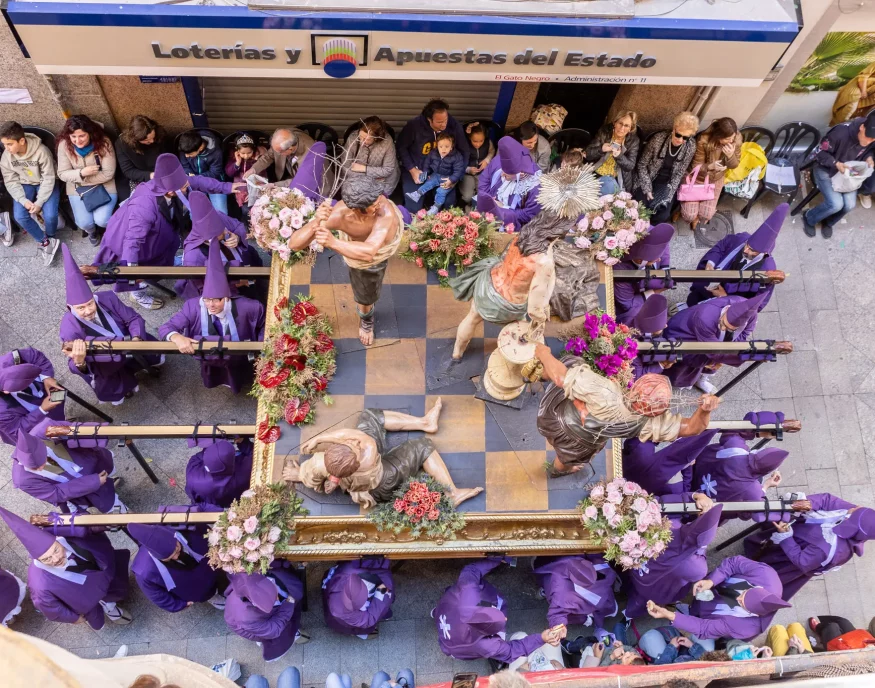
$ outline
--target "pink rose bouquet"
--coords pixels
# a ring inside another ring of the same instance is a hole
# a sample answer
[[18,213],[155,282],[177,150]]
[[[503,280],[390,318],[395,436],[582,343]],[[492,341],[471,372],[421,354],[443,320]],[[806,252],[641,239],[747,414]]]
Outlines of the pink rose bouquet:
[[314,202],[297,189],[272,187],[263,191],[252,207],[250,214],[250,235],[262,249],[276,252],[280,259],[289,266],[302,261],[312,264],[323,247],[315,242],[311,242],[309,250],[295,251],[290,248],[289,243],[296,230],[301,228],[314,216],[316,208]]
[[574,243],[580,248],[589,248],[596,259],[610,266],[616,265],[627,254],[630,247],[650,230],[649,219],[652,215],[652,211],[633,199],[629,193],[624,191],[615,195],[611,194],[603,196],[599,199],[600,207],[584,215],[578,222],[573,235],[578,236]]

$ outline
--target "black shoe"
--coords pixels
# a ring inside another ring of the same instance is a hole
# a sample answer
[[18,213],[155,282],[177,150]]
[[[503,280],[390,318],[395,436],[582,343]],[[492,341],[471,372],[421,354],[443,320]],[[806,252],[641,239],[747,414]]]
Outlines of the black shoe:
[[802,217],[803,221],[803,228],[804,232],[807,236],[812,238],[816,236],[816,227],[808,222],[807,218],[804,213]]
[[833,231],[833,226],[824,223],[821,227],[821,233],[823,238],[828,239],[832,237]]
[[96,232],[92,234],[87,235],[90,243],[92,246],[99,246],[101,242],[101,236]]

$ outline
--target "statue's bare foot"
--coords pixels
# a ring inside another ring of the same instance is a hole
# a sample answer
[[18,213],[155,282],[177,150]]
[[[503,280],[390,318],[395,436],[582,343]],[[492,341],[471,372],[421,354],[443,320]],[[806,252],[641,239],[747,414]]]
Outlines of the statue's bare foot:
[[374,340],[373,325],[372,321],[366,325],[364,321],[360,321],[359,337],[360,341],[364,346],[368,346],[372,345]]
[[439,397],[432,408],[423,418],[424,423],[422,430],[427,433],[436,433],[438,430],[438,420],[442,407],[442,399]]
[[483,487],[477,487],[475,488],[466,488],[462,489],[458,488],[451,492],[451,496],[453,500],[454,507],[458,507],[463,502],[474,497],[483,492]]

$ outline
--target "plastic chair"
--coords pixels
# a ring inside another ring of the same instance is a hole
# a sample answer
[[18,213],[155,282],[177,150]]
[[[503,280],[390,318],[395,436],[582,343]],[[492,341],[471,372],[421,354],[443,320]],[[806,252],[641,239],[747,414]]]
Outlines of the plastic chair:
[[[344,146],[350,139],[350,137],[357,133],[361,129],[362,123],[360,120],[351,124],[345,131],[343,137]],[[384,121],[386,132],[393,142],[396,140],[396,136],[394,128]]]
[[[502,128],[494,121],[486,119],[473,119],[467,121],[462,124],[462,129],[467,132],[467,127],[472,124],[478,123],[486,128],[487,138],[497,145],[498,141],[504,134]],[[547,138],[549,138],[540,128],[539,132]]]
[[757,126],[748,126],[742,128],[740,132],[742,136],[743,142],[757,143],[762,147],[767,158],[774,147],[775,141],[775,133],[766,128]]
[[574,128],[570,128],[561,130],[549,138],[553,151],[554,157],[561,157],[568,150],[574,148],[585,149],[592,139],[591,133],[584,129]]
[[336,130],[327,124],[315,122],[309,122],[297,125],[297,128],[308,134],[313,140],[317,142],[321,141],[326,143],[329,148],[337,145],[339,138]]
[[[799,190],[801,182],[801,173],[800,168],[820,141],[821,137],[820,131],[811,125],[803,122],[790,122],[784,124],[775,131],[775,143],[768,157],[769,163],[785,167],[792,167],[794,175],[794,185],[780,186],[763,180],[753,198],[748,201],[741,213],[743,217],[747,218],[752,207],[767,191],[780,196],[787,196],[790,204],[794,202]],[[804,144],[808,138],[811,143]]]

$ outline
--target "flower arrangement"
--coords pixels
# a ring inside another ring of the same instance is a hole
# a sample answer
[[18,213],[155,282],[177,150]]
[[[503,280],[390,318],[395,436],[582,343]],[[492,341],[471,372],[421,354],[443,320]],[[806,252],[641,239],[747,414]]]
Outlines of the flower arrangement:
[[254,203],[250,213],[250,235],[260,247],[266,250],[276,251],[282,261],[289,265],[302,261],[311,264],[315,261],[316,254],[323,249],[317,242],[311,242],[309,250],[293,251],[289,246],[289,242],[295,231],[301,228],[314,216],[316,208],[314,202],[297,189],[272,187],[265,190]]
[[381,531],[392,531],[397,534],[406,528],[415,539],[423,534],[434,540],[456,539],[455,533],[466,525],[464,516],[458,513],[444,486],[425,473],[410,479],[407,484],[395,491],[395,501],[377,504],[366,516]]
[[566,343],[565,351],[582,358],[587,365],[596,373],[614,381],[623,389],[629,388],[633,381],[632,361],[637,355],[637,339],[638,331],[623,324],[619,324],[606,312],[598,310],[585,316],[582,335],[573,337]]
[[648,561],[662,553],[672,538],[669,520],[662,516],[658,501],[634,482],[619,478],[609,481],[598,481],[591,489],[588,497],[578,504],[583,524],[591,533],[596,544],[605,547],[604,557],[606,561],[613,562],[627,570],[638,569]]
[[325,316],[321,315],[309,298],[300,295],[295,299],[282,298],[274,307],[275,322],[270,328],[256,366],[256,379],[250,394],[264,403],[268,416],[258,424],[257,438],[266,443],[276,442],[280,436],[279,422],[281,418],[291,425],[313,422],[315,415],[314,404],[320,400],[327,404],[333,403],[326,389],[336,370],[336,350],[331,336],[331,327]]
[[261,485],[246,491],[221,515],[208,534],[208,555],[210,566],[215,569],[221,569],[230,574],[245,572],[266,574],[278,551],[287,546],[295,530],[295,517],[309,514],[308,510],[302,507],[302,500],[282,482],[269,485]]
[[501,224],[493,214],[474,211],[466,214],[461,209],[453,208],[430,216],[424,209],[419,211],[408,228],[407,247],[399,254],[404,258],[437,273],[442,286],[447,286],[450,264],[455,265],[457,274],[480,259],[494,255],[492,239]]
[[650,226],[649,219],[653,213],[645,205],[633,200],[628,191],[602,196],[599,200],[599,207],[583,216],[576,225],[575,244],[578,248],[590,249],[596,259],[602,261],[608,266],[616,265],[626,254],[631,246],[649,231]]

